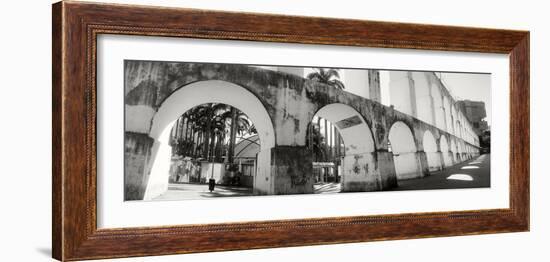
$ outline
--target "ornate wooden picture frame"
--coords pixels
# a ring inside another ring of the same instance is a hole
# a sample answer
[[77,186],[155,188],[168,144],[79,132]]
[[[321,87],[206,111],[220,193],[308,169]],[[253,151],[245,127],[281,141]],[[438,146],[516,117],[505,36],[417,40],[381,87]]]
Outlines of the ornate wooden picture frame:
[[[62,261],[215,251],[313,245],[385,240],[528,231],[529,225],[529,32],[504,30],[413,24],[226,12],[186,9],[87,3],[70,1],[53,4],[53,45],[52,50],[53,68],[52,93],[53,203],[53,257]],[[508,54],[510,75],[510,155],[509,208],[468,211],[374,215],[328,218],[312,218],[251,222],[109,229],[97,229],[97,178],[96,123],[97,100],[96,95],[97,37],[101,34],[152,36],[332,45]]]

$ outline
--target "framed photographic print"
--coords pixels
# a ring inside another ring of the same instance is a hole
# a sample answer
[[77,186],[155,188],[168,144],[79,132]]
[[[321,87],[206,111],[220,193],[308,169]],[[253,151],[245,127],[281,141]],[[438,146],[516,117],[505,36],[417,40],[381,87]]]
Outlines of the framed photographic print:
[[415,238],[525,231],[529,230],[529,32],[505,30],[211,11],[201,10],[73,2],[54,3],[53,7],[53,257],[59,260],[92,259]]

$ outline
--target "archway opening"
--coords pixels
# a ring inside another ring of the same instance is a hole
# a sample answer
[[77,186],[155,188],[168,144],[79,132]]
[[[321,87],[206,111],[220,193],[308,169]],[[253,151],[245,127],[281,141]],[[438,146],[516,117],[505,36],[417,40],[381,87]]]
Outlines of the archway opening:
[[[193,83],[182,87],[173,92],[162,104],[153,118],[150,135],[155,141],[153,147],[144,199],[148,200],[157,198],[168,190],[170,180],[174,183],[188,181],[202,183],[207,178],[214,178],[217,184],[228,184],[235,183],[234,177],[237,171],[244,174],[243,166],[236,166],[239,159],[235,157],[235,149],[237,145],[239,122],[241,122],[241,140],[247,139],[254,140],[253,136],[257,136],[258,148],[253,161],[241,159],[241,162],[254,163],[251,179],[241,177],[240,183],[244,183],[251,184],[254,192],[270,190],[271,162],[271,149],[275,144],[275,135],[271,119],[261,101],[249,91],[242,87],[225,81],[210,80]],[[174,132],[180,132],[181,137],[181,125],[186,121],[195,126],[195,130],[188,131],[186,139],[174,139]],[[185,164],[190,172],[178,175],[179,164]],[[236,128],[234,145],[232,145],[231,127]],[[235,116],[236,125],[231,124]],[[173,158],[181,161],[175,164]]]
[[419,165],[416,155],[417,151],[413,134],[410,128],[405,123],[398,121],[391,126],[389,133],[389,138],[388,150],[393,153],[393,157],[397,179],[400,180],[414,178],[421,176]]
[[343,191],[366,191],[373,188],[367,188],[367,174],[373,173],[374,165],[374,161],[373,152],[375,151],[374,142],[370,128],[366,123],[360,113],[350,106],[342,104],[329,104],[317,111],[310,123],[306,140],[307,145],[313,155],[314,162],[312,164],[316,181],[315,188],[315,192],[319,193]]
[[171,129],[168,144],[171,148],[168,190],[155,199],[164,200],[189,199],[200,196],[208,197],[205,185],[212,178],[216,184],[221,185],[225,196],[239,196],[252,194],[253,181],[256,174],[257,158],[261,145],[256,128],[250,118],[239,109],[230,105],[222,103],[206,103],[194,107],[187,111],[176,120]]
[[434,137],[430,131],[426,131],[424,134],[423,139],[423,145],[424,151],[426,155],[429,171],[436,171],[441,170],[441,166],[439,154],[436,141]]

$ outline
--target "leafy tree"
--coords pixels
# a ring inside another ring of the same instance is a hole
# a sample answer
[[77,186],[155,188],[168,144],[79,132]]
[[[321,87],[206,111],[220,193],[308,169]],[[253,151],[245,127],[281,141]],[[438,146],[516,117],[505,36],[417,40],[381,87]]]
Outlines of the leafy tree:
[[326,84],[333,87],[340,89],[344,89],[345,88],[344,84],[340,81],[340,76],[338,70],[338,69],[315,68],[316,71],[311,73],[307,75],[307,78],[311,80]]
[[327,154],[325,145],[323,146],[325,138],[322,135],[320,131],[320,126],[317,125],[312,123],[308,131],[309,131],[308,138],[306,141],[306,146],[311,150],[312,150],[314,158],[316,162],[323,161],[326,157]]
[[[173,148],[173,154],[196,157],[200,156],[206,159],[217,161],[222,161],[224,155],[232,161],[236,135],[253,134],[257,132],[254,126],[246,115],[241,111],[229,105],[220,103],[210,103],[197,106],[191,109],[181,116],[173,128],[170,143]],[[229,139],[226,135],[229,134]]]

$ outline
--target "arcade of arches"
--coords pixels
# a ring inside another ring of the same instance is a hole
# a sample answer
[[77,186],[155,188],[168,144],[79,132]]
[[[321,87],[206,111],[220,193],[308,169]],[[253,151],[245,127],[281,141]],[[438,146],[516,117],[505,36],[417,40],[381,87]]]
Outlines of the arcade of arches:
[[[315,156],[310,146],[312,124],[322,119],[330,123],[333,145],[337,147],[339,160],[341,191],[348,192],[386,190],[397,186],[399,180],[422,177],[478,155],[480,150],[475,141],[462,135],[470,132],[462,121],[455,123],[449,119],[459,117],[458,113],[444,111],[428,114],[426,108],[416,109],[414,113],[400,111],[398,107],[388,107],[372,99],[361,97],[327,85],[287,73],[249,66],[239,65],[139,61],[127,60],[125,66],[125,200],[152,199],[166,191],[168,187],[171,162],[174,149],[170,138],[175,124],[182,115],[199,105],[216,103],[228,105],[238,109],[253,123],[258,141],[251,184],[254,194],[260,195],[313,193],[316,180],[313,174]],[[436,92],[441,99],[430,102],[443,108],[450,98],[440,96],[445,92],[432,85],[425,93],[430,97]],[[423,114],[422,118],[431,118],[430,122],[418,120],[417,114]],[[410,111],[411,104],[409,100],[405,105],[401,110]],[[457,128],[462,134],[449,129]]]

